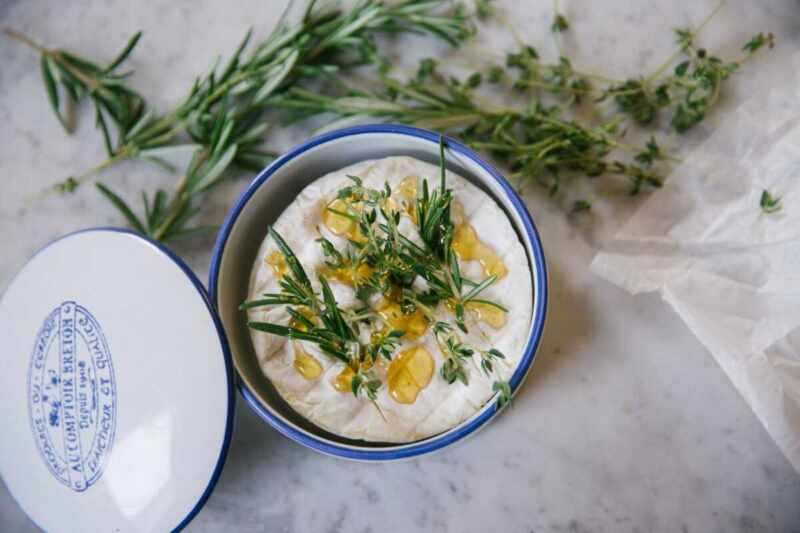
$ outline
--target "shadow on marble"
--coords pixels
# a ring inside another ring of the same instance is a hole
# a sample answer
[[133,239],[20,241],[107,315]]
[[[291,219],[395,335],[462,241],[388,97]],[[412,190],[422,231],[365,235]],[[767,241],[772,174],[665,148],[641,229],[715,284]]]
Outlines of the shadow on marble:
[[237,413],[234,434],[222,481],[226,484],[237,485],[247,480],[252,469],[257,465],[259,469],[267,468],[269,463],[276,459],[278,454],[274,453],[287,447],[283,445],[289,441],[256,415],[237,394]]
[[580,292],[571,286],[556,263],[552,261],[548,264],[549,292],[547,318],[543,337],[529,375],[517,393],[521,396],[533,393],[541,382],[557,371],[573,354],[578,343],[584,343],[596,333],[588,302],[590,296],[585,292]]

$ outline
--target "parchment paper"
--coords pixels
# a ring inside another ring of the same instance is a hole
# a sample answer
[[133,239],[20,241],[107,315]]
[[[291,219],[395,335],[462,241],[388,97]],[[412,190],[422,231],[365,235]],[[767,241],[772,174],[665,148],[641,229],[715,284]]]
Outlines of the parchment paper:
[[[766,88],[724,119],[718,129],[674,170],[663,190],[656,191],[591,264],[594,272],[633,293],[658,291],[709,350],[798,472],[800,472],[800,87],[794,78],[781,87]],[[766,215],[758,205],[763,189],[781,197],[782,210]]]

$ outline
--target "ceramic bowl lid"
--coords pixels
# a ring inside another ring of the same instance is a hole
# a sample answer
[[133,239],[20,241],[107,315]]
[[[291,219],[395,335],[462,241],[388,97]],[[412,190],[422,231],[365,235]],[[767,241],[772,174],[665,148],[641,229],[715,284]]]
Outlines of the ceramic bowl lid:
[[0,438],[0,474],[20,506],[39,527],[49,531],[168,531],[182,528],[200,510],[219,476],[231,436],[234,404],[230,358],[223,332],[200,282],[181,260],[157,244],[124,230],[98,229],[71,234],[49,245],[35,255],[10,284],[0,302],[0,337],[3,341],[0,406],[3,434]]

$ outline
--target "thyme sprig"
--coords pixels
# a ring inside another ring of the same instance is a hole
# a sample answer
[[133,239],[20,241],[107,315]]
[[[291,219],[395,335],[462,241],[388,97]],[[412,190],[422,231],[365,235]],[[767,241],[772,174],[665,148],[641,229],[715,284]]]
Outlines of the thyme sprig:
[[562,109],[557,106],[546,106],[538,102],[525,109],[494,107],[476,99],[472,92],[482,81],[476,78],[463,81],[455,78],[444,79],[440,77],[413,79],[403,82],[383,76],[380,81],[384,91],[374,92],[353,89],[345,96],[330,96],[295,87],[276,100],[276,104],[305,116],[318,113],[327,113],[346,118],[359,117],[408,123],[456,135],[475,149],[487,151],[510,167],[512,176],[519,181],[532,180],[544,184],[552,195],[559,190],[562,173],[575,172],[591,176],[614,174],[626,177],[631,183],[631,190],[637,192],[644,186],[660,187],[661,177],[646,166],[609,157],[615,149],[637,154],[647,150],[625,144],[618,140],[619,120],[615,119],[593,126],[587,126],[565,117]]
[[[649,76],[620,81],[604,76],[578,71],[562,52],[554,63],[543,62],[534,46],[525,46],[507,55],[505,68],[495,65],[484,74],[477,72],[460,79],[438,74],[435,60],[429,58],[421,61],[415,77],[402,81],[386,76],[377,79],[373,90],[350,88],[342,94],[320,94],[297,86],[275,100],[297,118],[322,113],[339,117],[346,122],[365,118],[414,124],[458,136],[473,148],[489,152],[511,168],[511,176],[521,181],[532,180],[545,186],[552,196],[560,190],[563,175],[575,174],[595,177],[603,175],[620,176],[630,181],[630,194],[661,186],[661,162],[676,160],[661,149],[653,136],[643,148],[621,141],[627,130],[624,122],[631,121],[641,125],[654,125],[661,110],[668,110],[674,131],[683,133],[703,120],[718,101],[724,81],[758,51],[774,46],[772,34],[758,33],[743,46],[744,56],[736,60],[724,60],[695,45],[697,35],[719,8],[694,29],[676,30],[679,49]],[[512,87],[530,95],[531,101],[524,107],[499,106],[483,101],[474,91],[485,81],[495,84],[508,79]],[[596,120],[577,119],[577,105],[599,106],[603,102],[613,102],[617,109],[595,113]],[[558,34],[569,30],[569,23],[557,7],[551,31]],[[589,204],[583,200],[579,207],[584,210]],[[555,95],[557,103],[549,103]]]
[[492,348],[485,350],[477,350],[463,342],[458,334],[448,322],[438,321],[433,325],[433,331],[438,345],[446,357],[445,363],[442,367],[441,374],[446,381],[451,384],[458,380],[465,384],[469,384],[468,375],[464,367],[466,362],[471,361],[476,353],[480,356],[480,366],[486,376],[490,376],[494,371],[494,362],[505,357],[499,350]]
[[[734,60],[726,60],[710,53],[707,49],[696,46],[695,39],[704,22],[696,29],[675,29],[675,35],[681,57],[671,58],[653,74],[645,78],[627,80],[619,85],[613,85],[605,90],[601,98],[612,97],[620,111],[642,125],[653,123],[662,109],[667,109],[671,116],[670,125],[678,133],[686,132],[703,120],[718,101],[725,81],[759,50],[774,47],[774,37],[770,34],[758,33],[743,46],[744,56]],[[672,72],[664,73],[673,64]]]
[[[674,29],[678,49],[649,75],[620,81],[604,76],[580,72],[574,68],[570,60],[561,51],[557,62],[548,63],[541,60],[537,51],[531,46],[522,46],[518,51],[507,54],[506,65],[518,75],[512,85],[517,89],[533,90],[535,94],[545,93],[559,96],[565,100],[561,107],[583,103],[588,97],[595,106],[604,101],[615,102],[618,112],[640,125],[649,125],[655,122],[662,110],[671,116],[670,126],[678,133],[683,133],[702,121],[718,101],[725,81],[758,51],[774,47],[774,35],[757,33],[741,48],[745,55],[737,59],[725,60],[696,45],[697,36],[721,8],[720,3],[697,27]],[[568,20],[557,11],[551,29],[555,34],[569,30]]]
[[[133,72],[119,72],[120,68],[135,48],[142,34],[138,32],[131,37],[125,46],[108,65],[103,66],[62,49],[51,49],[38,44],[29,37],[12,29],[5,29],[5,34],[39,52],[42,78],[49,103],[58,120],[67,133],[73,133],[75,126],[75,106],[85,98],[90,99],[93,105],[96,126],[101,133],[109,158],[113,158],[119,148],[115,147],[145,114],[146,105],[143,97],[124,82]],[[60,184],[60,191],[69,192],[79,184],[73,179]],[[113,139],[109,120],[117,130],[117,140]]]

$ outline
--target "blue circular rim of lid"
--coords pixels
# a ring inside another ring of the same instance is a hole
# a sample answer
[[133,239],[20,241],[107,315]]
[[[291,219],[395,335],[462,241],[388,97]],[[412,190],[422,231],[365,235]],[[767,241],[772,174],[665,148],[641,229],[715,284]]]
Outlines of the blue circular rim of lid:
[[[466,437],[481,427],[499,412],[496,401],[468,423],[452,432],[435,436],[397,449],[355,449],[318,438],[287,423],[264,407],[253,391],[249,389],[242,379],[236,379],[237,387],[247,403],[259,416],[282,434],[299,443],[327,455],[362,461],[388,461],[413,457],[438,450]],[[382,123],[353,126],[336,130],[316,136],[295,147],[274,161],[256,176],[228,213],[218,235],[212,254],[208,284],[211,301],[217,305],[217,288],[222,252],[235,223],[248,201],[268,178],[288,162],[314,147],[344,137],[373,133],[392,133],[415,137],[438,143],[441,135],[432,131],[404,125]],[[519,365],[509,381],[509,385],[513,396],[531,368],[543,333],[547,307],[548,293],[546,263],[541,240],[530,214],[518,194],[497,170],[465,145],[445,135],[446,146],[477,164],[498,183],[505,193],[522,221],[527,238],[531,244],[532,252],[531,260],[536,266],[536,285],[539,297],[536,302],[533,328]]]
[[[220,320],[204,286],[198,277],[182,259],[164,245],[132,230],[115,227],[95,227],[72,232],[54,239],[36,251],[26,263],[56,243],[79,234],[95,232],[107,232],[125,234],[138,238],[152,246],[173,261],[187,277],[199,294],[214,323],[222,348],[225,365],[228,405],[224,438],[217,461],[207,485],[197,502],[189,512],[172,531],[178,532],[184,529],[196,516],[205,504],[213,491],[219,479],[228,454],[232,438],[236,399],[234,391],[234,371],[229,346]],[[18,505],[12,491],[9,486],[9,493]],[[39,527],[35,520],[28,515],[29,519]],[[9,287],[14,281],[15,277],[10,280]]]

